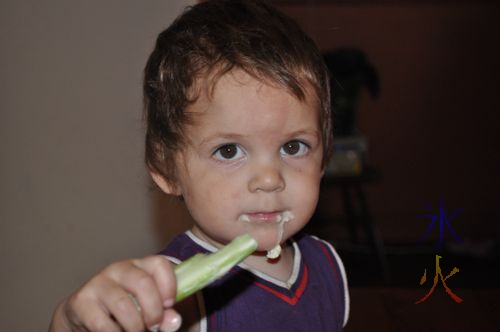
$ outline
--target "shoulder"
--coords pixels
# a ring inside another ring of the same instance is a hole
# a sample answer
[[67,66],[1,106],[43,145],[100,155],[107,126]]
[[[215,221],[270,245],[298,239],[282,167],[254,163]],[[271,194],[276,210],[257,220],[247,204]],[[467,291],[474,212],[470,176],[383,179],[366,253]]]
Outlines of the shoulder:
[[198,244],[193,237],[189,231],[179,234],[173,238],[167,246],[157,254],[165,256],[170,260],[176,264],[187,259],[196,254],[202,252],[208,252]]
[[315,266],[321,271],[329,273],[333,273],[337,282],[345,278],[345,273],[343,264],[341,259],[337,252],[330,243],[317,237],[305,234],[301,234],[295,239],[301,254],[308,265]]
[[334,247],[331,243],[318,237],[312,235],[304,234],[300,234],[296,239],[298,245],[301,251],[306,251],[305,254],[312,252],[316,256],[319,252],[322,256],[326,257],[342,267],[343,269],[343,264],[341,259],[338,253]]
[[350,300],[346,271],[344,265],[340,256],[332,244],[329,242],[312,235],[304,234],[300,234],[296,237],[296,241],[305,260],[309,263],[315,264],[322,267],[322,270],[328,270],[332,271],[337,285],[339,285],[343,294],[345,310],[344,311],[344,327],[347,322],[349,314]]
[[328,256],[332,256],[341,263],[342,263],[341,259],[338,253],[334,247],[331,243],[318,237],[313,235],[305,234],[302,233],[297,236],[294,239],[302,250],[312,251],[314,252],[321,251],[324,255]]

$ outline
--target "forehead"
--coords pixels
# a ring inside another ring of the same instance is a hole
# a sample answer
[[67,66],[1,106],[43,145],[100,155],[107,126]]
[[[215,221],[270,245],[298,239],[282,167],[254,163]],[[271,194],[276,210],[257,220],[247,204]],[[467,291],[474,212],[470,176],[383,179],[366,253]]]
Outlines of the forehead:
[[274,119],[283,122],[298,116],[312,117],[319,122],[320,115],[318,99],[311,84],[306,82],[302,87],[303,93],[303,98],[293,93],[291,89],[278,84],[268,79],[260,79],[242,70],[232,70],[222,75],[199,79],[196,85],[196,100],[185,110],[191,116],[193,124],[222,115],[228,120],[235,117],[240,120],[244,119],[254,122],[258,120],[266,121]]

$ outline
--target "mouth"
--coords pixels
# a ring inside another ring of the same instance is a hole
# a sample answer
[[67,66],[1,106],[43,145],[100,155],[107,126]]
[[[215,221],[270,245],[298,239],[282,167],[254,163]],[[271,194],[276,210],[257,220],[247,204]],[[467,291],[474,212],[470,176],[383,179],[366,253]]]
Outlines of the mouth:
[[295,218],[291,211],[287,210],[283,211],[259,212],[244,213],[240,215],[238,219],[240,221],[248,223],[260,224],[273,225],[277,225],[278,230],[276,231],[278,232],[275,246],[267,251],[266,257],[271,260],[277,259],[280,255],[282,250],[281,245],[285,229],[285,223],[286,223]]
[[283,223],[287,222],[293,218],[292,212],[288,211],[273,211],[269,212],[259,212],[245,213],[240,215],[238,219],[243,222],[256,223],[268,223],[272,224],[279,223],[283,222]]

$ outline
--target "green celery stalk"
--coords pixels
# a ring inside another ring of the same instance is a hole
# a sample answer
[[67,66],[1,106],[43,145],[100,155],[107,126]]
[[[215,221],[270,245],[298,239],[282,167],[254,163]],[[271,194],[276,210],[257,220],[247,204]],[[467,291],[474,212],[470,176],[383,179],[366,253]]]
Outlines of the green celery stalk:
[[257,246],[257,241],[247,233],[238,237],[216,252],[209,254],[197,254],[183,262],[177,265],[174,269],[177,281],[177,290],[176,303],[191,295],[227,273],[231,268],[242,261],[256,250]]

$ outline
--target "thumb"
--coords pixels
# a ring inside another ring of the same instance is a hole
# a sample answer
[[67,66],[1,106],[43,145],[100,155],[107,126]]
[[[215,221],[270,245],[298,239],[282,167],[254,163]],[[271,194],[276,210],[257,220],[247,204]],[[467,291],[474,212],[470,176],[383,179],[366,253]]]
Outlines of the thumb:
[[182,322],[182,318],[181,317],[175,310],[171,309],[166,309],[164,313],[163,319],[159,330],[163,332],[174,332],[178,330],[181,326]]

